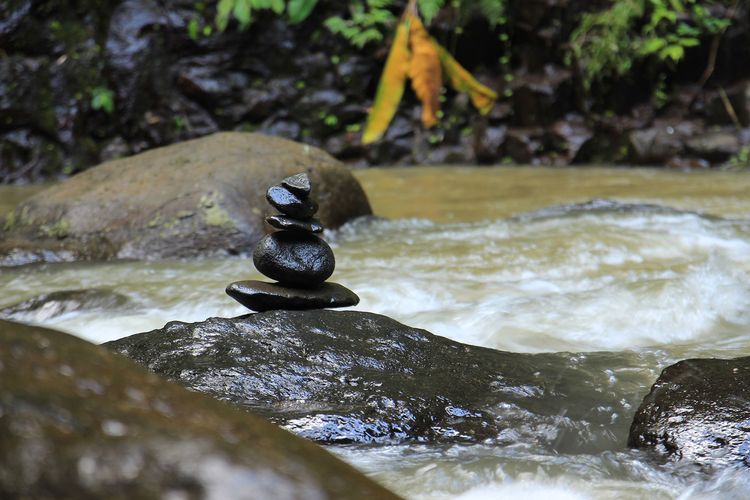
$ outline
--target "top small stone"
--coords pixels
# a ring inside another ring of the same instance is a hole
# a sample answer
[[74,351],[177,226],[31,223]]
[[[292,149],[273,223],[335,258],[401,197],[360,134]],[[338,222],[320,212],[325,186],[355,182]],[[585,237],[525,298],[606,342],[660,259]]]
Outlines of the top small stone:
[[271,205],[282,213],[296,219],[304,221],[311,219],[318,209],[318,204],[313,200],[306,197],[300,197],[293,193],[285,187],[280,185],[270,187],[266,195],[266,199]]
[[309,196],[311,189],[311,183],[308,174],[303,172],[304,173],[299,173],[286,178],[281,181],[281,185],[288,189],[293,193],[303,198]]

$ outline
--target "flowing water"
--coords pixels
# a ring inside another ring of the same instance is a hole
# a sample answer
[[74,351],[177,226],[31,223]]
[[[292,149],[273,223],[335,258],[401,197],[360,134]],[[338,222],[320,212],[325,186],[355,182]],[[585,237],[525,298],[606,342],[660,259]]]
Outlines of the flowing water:
[[[543,449],[527,442],[504,446],[475,445],[340,447],[330,450],[408,498],[496,498],[522,494],[529,498],[745,498],[750,484],[750,472],[742,470],[711,477],[679,464],[656,465],[642,453],[625,447],[630,419],[663,367],[685,357],[734,357],[750,352],[750,174],[721,172],[679,172],[640,169],[422,168],[406,169],[373,169],[357,172],[377,214],[389,219],[362,220],[326,234],[336,253],[337,267],[333,279],[355,290],[363,301],[354,309],[381,313],[458,341],[516,352],[613,352],[616,356],[602,356],[601,372],[610,389],[623,395],[619,404],[613,408],[610,430],[618,446],[590,453]],[[44,324],[99,342],[158,327],[171,320],[196,321],[209,317],[241,315],[245,311],[222,292],[227,282],[260,277],[247,259],[236,258],[185,262],[62,264],[0,270],[0,307],[52,290],[102,288],[124,294],[129,300],[108,310],[75,311],[44,320]],[[6,201],[24,191],[1,188],[0,213],[11,205]]]

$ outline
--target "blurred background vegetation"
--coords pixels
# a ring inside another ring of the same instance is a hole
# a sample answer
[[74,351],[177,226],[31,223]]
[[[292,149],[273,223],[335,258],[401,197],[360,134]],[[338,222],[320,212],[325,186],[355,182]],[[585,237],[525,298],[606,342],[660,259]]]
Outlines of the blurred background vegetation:
[[743,168],[750,154],[748,68],[750,43],[747,1],[643,0],[604,1],[600,0],[424,0],[416,2],[428,32],[470,72],[500,96],[498,102],[486,116],[479,115],[466,96],[446,88],[440,96],[439,124],[426,130],[420,120],[420,102],[408,88],[388,131],[376,144],[362,146],[361,133],[405,1],[225,0],[214,1],[162,0],[10,0],[0,6],[0,180],[5,183],[26,182],[68,175],[104,160],[222,130],[259,131],[317,145],[353,166],[408,164],[489,164],[508,163],[550,165],[614,163],[699,167]]

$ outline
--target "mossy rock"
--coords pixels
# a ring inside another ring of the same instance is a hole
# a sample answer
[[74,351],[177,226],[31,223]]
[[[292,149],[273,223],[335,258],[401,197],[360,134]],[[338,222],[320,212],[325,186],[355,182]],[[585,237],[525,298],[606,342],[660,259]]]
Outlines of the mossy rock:
[[37,261],[129,258],[151,259],[225,255],[249,253],[266,231],[263,220],[270,208],[264,199],[267,188],[287,176],[304,171],[309,172],[313,185],[313,196],[320,204],[319,217],[326,227],[335,228],[355,217],[371,214],[370,205],[361,187],[346,167],[321,150],[288,140],[257,134],[232,132],[217,134],[153,150],[137,155],[104,163],[42,192],[20,204],[0,226],[0,265],[13,265]]
[[201,498],[274,499],[376,498],[385,499],[396,497],[316,445],[287,433],[261,418],[163,380],[119,356],[64,333],[0,320],[0,498],[113,499]]

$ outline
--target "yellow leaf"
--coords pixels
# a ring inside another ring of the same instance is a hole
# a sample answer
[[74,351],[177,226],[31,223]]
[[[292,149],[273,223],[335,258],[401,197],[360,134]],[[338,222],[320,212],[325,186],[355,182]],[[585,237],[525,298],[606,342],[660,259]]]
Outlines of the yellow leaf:
[[475,107],[479,110],[481,114],[487,114],[492,108],[498,96],[494,91],[480,83],[466,70],[441,46],[433,38],[433,42],[438,52],[443,70],[446,74],[451,85],[456,91],[468,93]]
[[432,39],[429,35],[418,17],[410,15],[410,46],[412,55],[409,70],[413,90],[422,103],[422,123],[427,129],[438,123],[437,113],[439,109],[439,98],[442,85],[442,74],[438,52]]
[[409,68],[410,53],[409,48],[409,21],[407,16],[399,22],[391,49],[387,58],[384,69],[379,82],[374,103],[369,113],[362,139],[362,144],[369,144],[379,139],[387,129],[396,111],[404,91],[405,83]]

